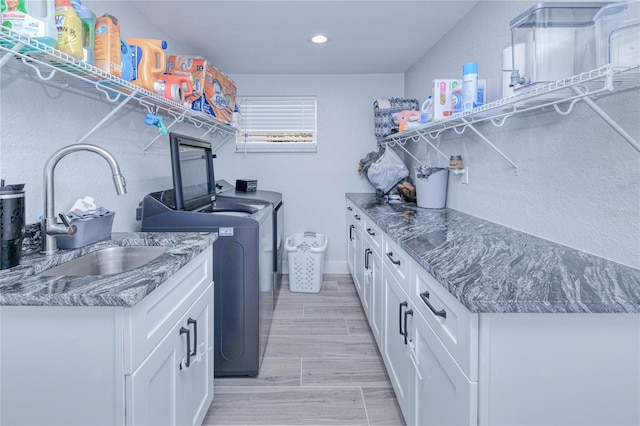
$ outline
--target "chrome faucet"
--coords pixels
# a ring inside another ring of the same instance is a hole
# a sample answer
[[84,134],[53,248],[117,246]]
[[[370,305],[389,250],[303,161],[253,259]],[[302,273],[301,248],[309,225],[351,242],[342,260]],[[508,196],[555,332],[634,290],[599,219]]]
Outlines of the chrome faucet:
[[41,253],[50,255],[58,251],[57,242],[57,237],[63,235],[74,235],[76,231],[75,225],[71,225],[65,214],[60,213],[59,216],[63,223],[59,225],[55,216],[54,199],[54,171],[57,164],[62,158],[71,153],[78,151],[89,151],[101,155],[109,164],[111,168],[114,182],[118,195],[126,194],[126,182],[120,171],[119,165],[113,155],[106,150],[98,146],[87,144],[77,144],[64,147],[57,151],[47,160],[44,170],[44,197],[45,217],[41,222],[43,249]]

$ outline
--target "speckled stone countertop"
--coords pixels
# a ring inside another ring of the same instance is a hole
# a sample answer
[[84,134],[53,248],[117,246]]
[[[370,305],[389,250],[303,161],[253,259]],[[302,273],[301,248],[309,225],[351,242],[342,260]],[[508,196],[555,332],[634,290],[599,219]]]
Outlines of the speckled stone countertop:
[[[78,249],[62,250],[52,256],[46,256],[35,251],[21,256],[20,264],[12,268],[0,271],[0,305],[63,306],[133,306],[208,247],[218,238],[216,233],[160,233],[140,232],[138,233],[114,233],[110,240],[104,240]],[[71,277],[38,276],[40,273],[57,265],[93,251],[114,246],[142,246],[169,246],[169,250],[145,265],[127,272],[110,275]]]
[[450,209],[433,210],[420,208],[413,202],[390,205],[371,194],[347,193],[346,197],[387,234],[454,296],[473,313],[640,313],[640,270],[626,266]]

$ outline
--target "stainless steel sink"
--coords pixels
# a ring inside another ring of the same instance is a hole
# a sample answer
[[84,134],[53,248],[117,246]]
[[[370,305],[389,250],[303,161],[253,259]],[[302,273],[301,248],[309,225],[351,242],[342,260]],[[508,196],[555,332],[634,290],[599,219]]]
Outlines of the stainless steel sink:
[[38,275],[45,276],[80,276],[103,275],[110,275],[129,271],[144,265],[166,252],[171,247],[155,246],[117,246],[99,250],[79,257],[44,271]]

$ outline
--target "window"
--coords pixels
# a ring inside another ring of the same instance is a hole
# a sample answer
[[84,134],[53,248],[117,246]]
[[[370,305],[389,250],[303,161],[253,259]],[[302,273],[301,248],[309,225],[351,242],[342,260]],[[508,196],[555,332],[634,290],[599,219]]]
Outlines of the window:
[[239,105],[240,117],[238,125],[239,129],[236,146],[236,152],[317,152],[317,131],[317,102],[315,96],[296,97],[278,96],[258,96],[256,97],[239,97]]

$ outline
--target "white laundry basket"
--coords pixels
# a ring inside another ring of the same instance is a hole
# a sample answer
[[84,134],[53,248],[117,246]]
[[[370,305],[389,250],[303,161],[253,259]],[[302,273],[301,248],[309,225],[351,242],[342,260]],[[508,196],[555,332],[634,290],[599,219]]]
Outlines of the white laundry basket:
[[322,234],[316,234],[314,231],[290,235],[286,241],[285,248],[288,253],[289,275],[289,285],[290,291],[295,292],[317,293],[321,291],[323,269],[324,253],[327,246],[327,237]]

